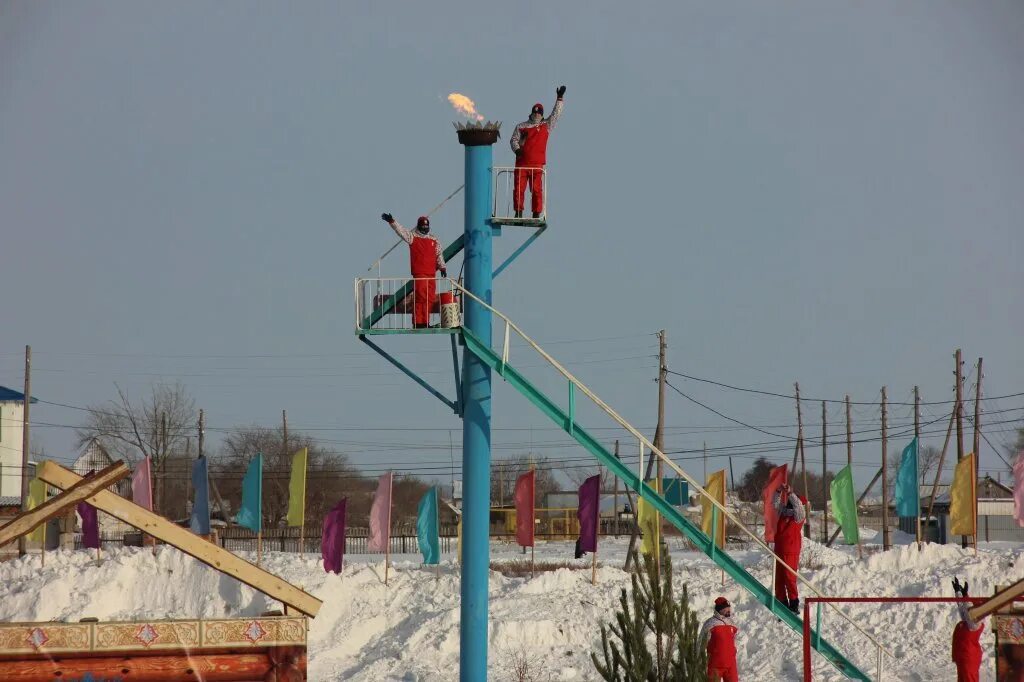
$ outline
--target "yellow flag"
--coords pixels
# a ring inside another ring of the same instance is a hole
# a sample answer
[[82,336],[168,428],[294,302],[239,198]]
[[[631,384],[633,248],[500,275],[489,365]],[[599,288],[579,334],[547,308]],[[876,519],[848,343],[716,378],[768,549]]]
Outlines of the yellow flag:
[[[712,522],[714,505],[709,498],[701,495],[702,519],[702,529],[705,534],[714,538],[715,544],[721,548],[725,546],[725,516],[721,509],[717,511],[717,525],[712,536]],[[705,485],[705,490],[724,507],[725,503],[726,474],[724,469],[710,475]]]
[[[44,503],[46,499],[46,485],[42,480],[35,478],[29,482],[28,510],[34,509]],[[45,522],[33,530],[27,537],[28,541],[43,543],[45,542],[46,528]]]
[[957,463],[952,484],[950,488],[950,523],[949,534],[954,535],[976,535],[976,521],[975,456],[972,452]]
[[654,556],[657,561],[659,550],[659,515],[654,507],[643,499],[638,498],[637,522],[642,534],[642,538],[640,550],[642,554]]
[[287,519],[287,526],[300,526],[304,525],[306,487],[307,455],[307,449],[303,448],[293,455],[289,486],[289,501]]

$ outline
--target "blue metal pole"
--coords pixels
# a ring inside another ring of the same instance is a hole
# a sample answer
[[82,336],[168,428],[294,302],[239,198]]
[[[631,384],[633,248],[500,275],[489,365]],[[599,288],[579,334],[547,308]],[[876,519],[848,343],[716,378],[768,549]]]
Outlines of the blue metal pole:
[[[460,680],[464,682],[480,682],[487,679],[491,428],[491,402],[492,388],[490,368],[471,353],[464,353],[463,404],[463,562],[461,583]],[[492,298],[492,237],[490,224],[492,145],[498,137],[495,129],[492,135],[480,135],[478,131],[460,131],[460,140],[465,146],[465,288],[490,305]],[[489,347],[492,341],[491,312],[470,297],[465,303],[464,325]]]

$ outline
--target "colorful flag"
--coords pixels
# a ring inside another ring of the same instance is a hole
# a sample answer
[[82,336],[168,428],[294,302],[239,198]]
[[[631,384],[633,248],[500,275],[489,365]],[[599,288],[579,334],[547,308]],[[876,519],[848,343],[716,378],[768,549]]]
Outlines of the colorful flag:
[[[702,530],[709,538],[713,537],[716,545],[721,548],[725,546],[725,514],[721,509],[717,510],[711,499],[718,501],[724,508],[725,502],[726,474],[724,469],[710,475],[704,487],[710,497],[702,495],[700,501],[702,509]],[[712,527],[713,513],[716,520],[716,528]]]
[[77,511],[82,521],[82,536],[83,546],[90,549],[96,549],[100,547],[100,542],[98,521],[96,508],[84,501],[77,504]]
[[388,550],[390,535],[391,502],[393,479],[393,472],[380,475],[377,490],[374,495],[369,517],[370,532],[367,547],[368,552],[384,552]]
[[307,461],[308,457],[307,448],[303,448],[294,454],[292,461],[292,466],[289,485],[289,502],[287,516],[287,526],[304,526],[305,504]]
[[263,460],[262,453],[257,453],[250,462],[242,482],[242,488],[241,503],[239,511],[235,518],[236,523],[257,533],[261,532],[262,526],[262,476]]
[[1024,526],[1024,449],[1017,456],[1013,466],[1014,482],[1014,516],[1018,526]]
[[952,484],[950,488],[950,535],[976,535],[976,527],[975,454],[970,453],[957,463]]
[[859,543],[859,533],[858,518],[853,479],[851,466],[847,465],[833,479],[830,485],[830,494],[832,511],[837,524],[841,527],[846,544],[852,545]]
[[[29,485],[28,510],[31,510],[43,504],[46,500],[46,485],[40,478],[35,478],[30,481]],[[27,540],[33,542],[45,543],[46,531],[46,522],[43,522],[27,536]]]
[[774,504],[774,496],[782,485],[788,481],[788,465],[784,464],[781,466],[772,468],[763,495],[764,522],[765,526],[764,538],[766,542],[774,542],[778,523],[778,516]]
[[918,482],[918,440],[916,436],[903,450],[895,484],[895,494],[896,514],[900,517],[917,517],[920,512],[920,488]]
[[194,491],[194,498],[190,523],[190,530],[199,535],[209,535],[211,531],[210,520],[209,495],[208,459],[204,456],[197,459],[193,465],[191,477]]
[[131,477],[132,487],[132,501],[137,505],[151,511],[153,510],[152,497],[151,457],[144,457],[137,465]]
[[340,573],[343,567],[343,559],[345,550],[346,530],[346,508],[347,498],[345,498],[329,511],[324,520],[321,550],[324,568],[326,572]]
[[660,518],[658,513],[652,505],[642,498],[637,499],[637,523],[642,535],[640,550],[642,554],[653,556],[657,560],[659,552],[659,534]]
[[439,525],[437,488],[432,486],[421,499],[419,503],[416,523],[418,544],[426,565],[434,565],[439,564],[440,557],[439,538]]
[[581,557],[584,552],[597,552],[597,545],[600,496],[600,476],[596,475],[586,479],[578,490],[578,505],[577,516],[579,523],[579,530],[578,553]]
[[518,545],[524,547],[534,547],[535,487],[535,470],[531,470],[517,478],[514,490],[514,499],[516,515],[516,537]]

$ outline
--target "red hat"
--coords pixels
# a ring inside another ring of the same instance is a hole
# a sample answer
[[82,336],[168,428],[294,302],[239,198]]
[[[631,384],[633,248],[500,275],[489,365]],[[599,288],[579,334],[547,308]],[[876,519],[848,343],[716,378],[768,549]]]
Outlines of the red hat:
[[417,227],[421,227],[423,226],[430,227],[430,222],[428,216],[420,216],[417,220]]
[[731,606],[730,602],[724,597],[718,597],[714,603],[715,611],[719,612]]
[[544,109],[543,104],[538,102],[534,104],[531,113],[539,113],[543,114],[544,113]]

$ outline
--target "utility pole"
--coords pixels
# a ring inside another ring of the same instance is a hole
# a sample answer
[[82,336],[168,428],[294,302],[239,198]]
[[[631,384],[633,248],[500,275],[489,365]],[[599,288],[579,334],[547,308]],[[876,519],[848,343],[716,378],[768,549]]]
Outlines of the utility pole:
[[981,429],[980,404],[982,388],[983,370],[983,358],[979,357],[977,364],[977,370],[976,391],[974,411],[974,428],[973,437],[974,467],[972,487],[975,491],[974,499],[975,503],[974,508],[974,526],[975,530],[974,543],[975,555],[977,551],[978,534],[977,529],[978,503],[976,491],[978,476],[980,469],[980,445]]
[[889,490],[887,471],[887,399],[886,388],[884,385],[881,390],[881,458],[882,480],[882,515],[883,537],[883,550],[889,549],[890,545],[890,539],[888,523],[888,512]]
[[[957,459],[958,463],[964,458],[963,429],[962,419],[963,415],[963,402],[962,389],[963,385],[961,348],[955,351],[955,372],[956,382],[955,391],[956,395],[955,408],[956,419],[955,423],[957,446]],[[967,535],[962,536],[961,544],[963,548],[967,548]]]
[[848,394],[845,396],[846,416],[846,426],[847,448],[847,452],[848,466],[850,466],[852,472],[852,430],[851,409],[850,398]]
[[[619,534],[619,519],[618,496],[618,476],[613,476],[614,493],[613,498],[614,528],[614,535],[617,540]],[[615,439],[614,453],[617,460],[620,460],[619,439]]]
[[707,479],[707,455],[706,440],[703,443],[703,470],[704,476],[703,480],[706,481]]
[[[31,393],[31,346],[26,344],[25,351],[24,383],[23,421],[22,440],[22,458],[20,476],[21,508],[23,512],[27,511],[29,498],[28,492],[29,484],[28,472],[30,445],[30,415]],[[23,556],[27,553],[26,536],[22,534],[19,538],[19,556]]]
[[[666,351],[667,347],[665,329],[658,331],[659,345],[658,405],[658,417],[654,440],[654,446],[659,452],[664,453],[665,390],[667,375]],[[659,454],[656,461],[656,477],[655,489],[660,494],[664,494],[663,485],[663,459]],[[660,514],[657,514],[658,537],[657,542],[659,543],[657,568],[659,579],[661,574],[661,550],[660,545],[663,535],[663,520]]]
[[[795,476],[796,460],[797,453],[799,455],[804,487],[804,497],[808,500],[807,507],[809,512],[809,492],[806,473],[806,464],[804,450],[804,443],[799,382],[794,383],[797,412],[798,426],[798,431],[797,452],[794,453],[794,461],[793,472]],[[810,537],[810,524],[805,523],[803,530],[805,537]],[[806,515],[809,519],[809,513]]]
[[915,444],[917,448],[917,469],[915,472],[915,485],[918,489],[917,499],[918,501],[918,507],[916,510],[916,536],[919,552],[922,548],[921,516],[920,501],[920,488],[921,486],[919,478],[920,466],[920,454],[921,450],[920,441],[920,402],[919,387],[914,385],[914,430]]
[[283,442],[283,453],[286,458],[289,453],[288,436],[288,426],[286,410],[282,410]]
[[198,458],[202,458],[204,455],[205,427],[205,420],[204,409],[199,409],[198,426]]
[[821,404],[822,410],[822,461],[823,467],[822,472],[823,516],[823,539],[828,539],[828,506],[827,502],[828,498],[827,463],[827,438],[826,415],[826,402],[823,400]]

